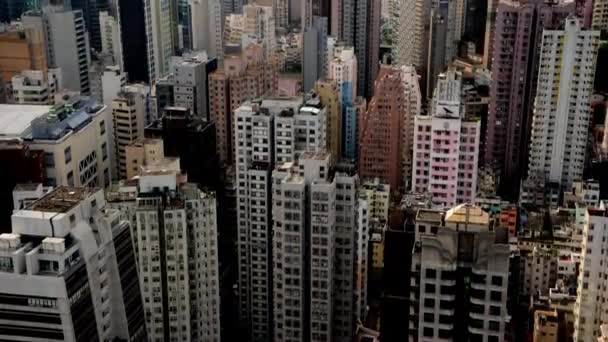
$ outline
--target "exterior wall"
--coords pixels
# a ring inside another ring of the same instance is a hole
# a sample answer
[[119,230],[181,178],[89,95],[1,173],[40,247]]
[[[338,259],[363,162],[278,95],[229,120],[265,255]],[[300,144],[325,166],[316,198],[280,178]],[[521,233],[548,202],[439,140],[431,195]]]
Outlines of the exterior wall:
[[126,147],[133,142],[143,138],[144,134],[144,107],[143,98],[137,94],[131,93],[122,93],[117,99],[112,102],[112,111],[114,130],[114,140],[116,163],[116,168],[119,179],[125,179],[127,176],[127,166]]
[[550,5],[539,1],[535,1],[525,4],[502,2],[497,5],[494,35],[490,42],[494,48],[489,52],[492,59],[492,83],[490,87],[490,98],[486,139],[485,161],[497,161],[504,180],[523,177],[528,153],[533,102],[536,95],[538,78],[537,73],[541,48],[543,29],[553,29],[559,27],[568,14],[574,12],[574,3]]
[[99,112],[92,116],[91,122],[84,127],[69,133],[58,140],[34,140],[28,143],[30,148],[45,151],[46,168],[45,183],[49,183],[55,186],[63,185],[67,186],[88,187],[106,186],[110,183],[111,177],[110,144],[112,132],[110,109],[104,106]]
[[37,70],[46,72],[48,65],[46,53],[45,33],[41,23],[34,23],[28,24],[25,20],[23,33],[26,37],[21,37],[21,32],[17,31],[10,31],[0,34],[0,68],[2,72],[3,81],[6,83],[10,82],[12,77],[25,70]]
[[327,144],[326,149],[336,161],[341,156],[342,146],[342,120],[341,103],[338,91],[337,83],[334,81],[317,81],[315,89],[322,103],[327,110],[327,125],[326,129],[327,135]]
[[529,175],[539,175],[549,181],[558,183],[567,190],[573,182],[582,179],[586,152],[588,129],[590,121],[592,88],[600,31],[587,31],[582,29],[577,19],[567,18],[564,30],[545,30],[543,34],[543,42],[540,54],[540,61],[537,96],[535,101],[530,152]]

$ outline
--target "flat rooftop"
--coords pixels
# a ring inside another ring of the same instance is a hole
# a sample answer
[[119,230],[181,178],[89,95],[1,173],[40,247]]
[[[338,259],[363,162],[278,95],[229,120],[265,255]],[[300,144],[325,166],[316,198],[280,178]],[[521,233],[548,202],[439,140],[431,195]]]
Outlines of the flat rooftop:
[[43,105],[29,105],[7,104],[0,104],[0,139],[7,138],[23,137],[25,135],[31,130],[31,122],[35,119],[47,114],[51,108],[51,106]]
[[74,207],[83,200],[90,196],[95,190],[93,189],[85,188],[67,187],[63,186],[56,189],[27,207],[26,210],[45,212],[65,213]]

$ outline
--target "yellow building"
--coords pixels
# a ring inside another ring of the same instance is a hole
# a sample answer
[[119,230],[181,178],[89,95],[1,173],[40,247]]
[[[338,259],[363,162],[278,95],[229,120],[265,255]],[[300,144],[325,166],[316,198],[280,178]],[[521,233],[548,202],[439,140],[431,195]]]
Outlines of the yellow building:
[[0,70],[2,73],[2,77],[5,83],[10,82],[13,76],[19,75],[23,70],[37,70],[42,71],[46,74],[48,67],[46,53],[46,47],[44,41],[44,33],[40,30],[33,28],[22,29],[17,28],[0,33]]
[[315,90],[319,96],[322,104],[327,108],[327,125],[326,129],[327,135],[327,149],[335,160],[341,156],[341,142],[342,134],[341,129],[342,125],[341,118],[341,105],[339,95],[339,90],[335,81],[333,80],[318,80],[315,85]]
[[381,222],[386,223],[388,219],[388,215],[390,203],[390,186],[386,183],[383,182],[378,178],[363,181],[360,187],[361,198],[366,200],[368,203],[370,220],[375,219],[379,220]]

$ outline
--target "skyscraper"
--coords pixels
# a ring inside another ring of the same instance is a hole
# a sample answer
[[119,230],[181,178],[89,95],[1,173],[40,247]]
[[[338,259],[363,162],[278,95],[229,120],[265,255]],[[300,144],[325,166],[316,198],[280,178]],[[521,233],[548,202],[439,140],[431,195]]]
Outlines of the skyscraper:
[[340,95],[340,101],[342,109],[342,130],[342,157],[354,160],[357,154],[357,114],[355,106],[355,101],[357,90],[358,61],[355,55],[355,49],[351,46],[337,44],[334,48],[332,58],[329,62],[329,78],[337,82]]
[[553,4],[540,1],[534,1],[527,3],[518,3],[502,2],[498,5],[494,37],[492,41],[492,83],[490,87],[490,99],[486,140],[485,161],[495,161],[495,166],[501,173],[503,194],[517,192],[519,179],[525,176],[527,161],[533,102],[536,95],[538,76],[538,69],[543,29],[557,29],[567,15],[574,12],[574,3],[559,3]]
[[359,67],[357,73],[356,95],[368,98],[372,96],[373,84],[376,78],[379,66],[380,22],[381,1],[365,0],[350,0],[338,1],[334,0],[332,3],[331,28],[332,35],[336,35],[338,39],[353,47]]
[[[195,341],[216,342],[220,341],[220,325],[219,271],[218,267],[216,199],[214,192],[202,192],[196,184],[186,183],[179,170],[179,163],[173,163],[173,159],[162,159],[148,165],[142,166],[135,201],[131,196],[124,202],[118,196],[112,205],[122,208],[124,216],[131,217],[134,232],[137,263],[144,302],[146,324],[150,340],[165,341]],[[124,194],[129,189],[125,189],[118,192]],[[114,194],[108,194],[113,199]]]
[[583,233],[582,251],[580,268],[578,275],[577,299],[574,308],[574,330],[573,341],[578,342],[592,340],[597,337],[598,328],[596,322],[604,322],[607,316],[606,301],[608,294],[606,290],[606,274],[604,265],[606,261],[605,253],[600,253],[604,248],[606,238],[608,234],[608,212],[604,202],[600,208],[588,208],[585,213]]
[[78,10],[72,11],[64,10],[60,8],[50,8],[42,12],[28,12],[22,19],[25,27],[45,27],[46,33],[47,54],[49,59],[48,64],[56,67],[61,68],[63,76],[63,86],[68,89],[81,92],[81,94],[86,95],[90,94],[90,85],[88,72],[90,60],[89,42],[82,11]]
[[118,0],[118,16],[121,35],[124,70],[128,75],[130,82],[140,82],[149,83],[154,82],[157,76],[157,67],[155,63],[154,52],[154,44],[152,40],[151,13],[149,4],[144,0]]
[[120,27],[116,17],[111,15],[106,11],[99,12],[99,20],[101,40],[101,52],[113,56],[114,61],[112,61],[122,69],[120,70],[124,70],[123,55]]
[[367,205],[365,201],[358,202],[355,195],[358,183],[356,175],[330,171],[331,157],[326,153],[305,152],[301,155],[298,163],[289,162],[277,165],[272,174],[273,182],[273,204],[272,208],[274,225],[273,246],[273,308],[274,340],[313,341],[351,341],[355,329],[353,317],[362,317],[366,302]]
[[114,130],[113,144],[115,149],[113,155],[116,160],[114,161],[115,169],[114,174],[118,175],[118,179],[126,179],[127,173],[126,146],[138,140],[142,139],[144,135],[145,105],[143,96],[141,94],[126,92],[120,92],[115,99],[111,102]]
[[326,109],[327,122],[327,126],[326,130],[327,134],[327,144],[326,149],[331,155],[334,160],[338,160],[341,156],[342,145],[342,114],[339,90],[336,81],[332,80],[318,80],[315,85],[315,91],[319,97],[320,100]]
[[101,32],[102,28],[100,24],[100,12],[109,11],[110,7],[109,0],[69,0],[68,2],[72,10],[80,10],[82,11],[87,31],[89,35],[90,47],[98,52],[102,50],[102,34]]
[[420,341],[441,339],[451,341],[466,341],[476,340],[496,342],[505,340],[506,325],[509,318],[507,311],[507,286],[509,278],[509,259],[510,253],[506,232],[492,230],[489,215],[480,208],[464,204],[448,210],[445,214],[444,225],[438,228],[436,232],[422,234],[414,246],[411,269],[412,275],[411,293],[413,313],[410,317],[410,340]]
[[433,204],[447,208],[462,203],[471,202],[475,199],[477,186],[478,158],[480,131],[480,124],[479,119],[466,117],[461,111],[461,73],[449,69],[446,74],[440,74],[431,105],[431,115],[416,115],[414,127],[412,181],[412,190],[416,192],[431,192]]
[[563,189],[569,189],[573,182],[582,179],[586,153],[588,132],[591,119],[591,97],[593,90],[593,82],[600,32],[584,30],[576,18],[568,17],[563,30],[544,30],[540,58],[538,85],[534,106],[529,163],[529,177],[538,175],[546,181],[559,183]]
[[221,59],[222,51],[222,36],[223,20],[225,13],[223,9],[221,0],[190,0],[180,2],[180,25],[182,28],[181,38],[183,42],[183,49],[192,51],[203,50],[212,58],[216,58]]
[[591,25],[594,30],[608,31],[608,1],[604,0],[594,0],[593,3],[592,21]]
[[147,341],[143,307],[135,264],[133,245],[129,223],[120,220],[118,211],[106,208],[103,190],[91,188],[60,187],[22,210],[15,213],[12,218],[12,234],[0,234],[0,258],[2,262],[0,277],[3,285],[0,295],[7,326],[2,333],[4,339],[17,340],[81,341],[122,339],[132,341]]
[[328,74],[327,38],[328,34],[328,25],[327,18],[314,16],[310,25],[304,29],[303,62],[303,88],[304,92],[310,91],[314,86],[317,80],[326,78]]
[[392,189],[405,189],[411,177],[411,159],[415,117],[420,114],[421,97],[416,73],[414,67],[397,67],[382,65],[376,81],[374,95],[368,106],[366,113],[359,118],[359,172],[361,177],[380,178],[388,183]]

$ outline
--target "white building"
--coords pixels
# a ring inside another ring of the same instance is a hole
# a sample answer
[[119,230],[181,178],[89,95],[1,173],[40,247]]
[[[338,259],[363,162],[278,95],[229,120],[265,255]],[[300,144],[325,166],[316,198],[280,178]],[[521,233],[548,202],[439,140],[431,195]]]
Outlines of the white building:
[[[509,279],[509,262],[510,254],[506,231],[504,241],[498,241],[496,232],[490,229],[489,215],[480,208],[462,204],[445,212],[445,225],[438,228],[436,233],[423,233],[415,244],[412,257],[411,299],[410,328],[410,341],[453,341],[476,340],[494,342],[504,341],[506,328],[509,318],[507,311],[507,291]],[[468,291],[463,291],[456,285],[464,281],[470,283]],[[465,321],[458,318],[465,315],[469,318]]]
[[188,0],[188,6],[190,7],[191,19],[192,51],[202,50],[207,52],[210,57],[221,60],[223,52],[222,38],[223,34],[222,27],[223,27],[222,18],[224,18],[224,13],[222,10],[222,0]]
[[102,76],[101,74],[102,95],[101,99],[106,106],[110,106],[112,102],[116,97],[121,90],[126,84],[126,80],[127,76],[121,69],[118,65],[114,65],[105,67]]
[[11,103],[21,104],[40,105],[54,104],[54,97],[57,91],[61,90],[62,86],[62,74],[59,68],[50,69],[46,72],[38,70],[26,70],[17,75],[13,76],[11,81],[9,98]]
[[112,122],[110,109],[87,97],[73,96],[53,106],[0,105],[0,134],[5,136],[23,140],[30,148],[44,151],[46,165],[45,184],[50,186],[105,187],[110,183],[111,157],[110,142],[112,138]]
[[[261,341],[270,339],[270,330],[272,322],[271,311],[272,302],[271,298],[272,290],[270,282],[271,266],[270,242],[272,227],[270,194],[271,190],[271,172],[278,157],[273,150],[273,145],[279,145],[279,135],[273,133],[275,117],[282,113],[297,113],[302,102],[300,98],[263,99],[256,102],[246,102],[234,112],[236,125],[235,134],[237,190],[238,261],[239,269],[239,310],[241,319],[247,322],[250,328],[252,341]],[[292,140],[288,143],[295,146],[295,138],[292,134]]]
[[161,78],[168,74],[170,69],[170,59],[174,54],[174,47],[175,45],[173,31],[175,23],[172,12],[172,2],[163,0],[144,0],[145,11],[151,16],[146,18],[146,24],[150,32],[147,32],[148,39],[152,38],[152,44],[148,44],[153,53],[155,69],[155,74],[156,78]]
[[608,212],[603,202],[599,209],[588,208],[585,217],[582,247],[581,262],[578,279],[577,290],[577,298],[574,309],[575,322],[574,326],[575,332],[573,337],[575,342],[591,341],[597,337],[598,325],[608,319],[608,306],[605,302],[608,298],[606,265],[607,257],[604,251],[607,247],[608,225]]
[[431,115],[418,115],[415,119],[414,130],[412,180],[412,190],[419,193],[428,192],[432,194],[433,203],[446,208],[466,202],[474,202],[476,194],[477,184],[478,161],[481,125],[479,119],[467,119],[462,111],[461,98],[461,74],[450,69],[447,74],[440,74],[431,105]]
[[[135,195],[128,184],[111,195],[113,207],[120,208],[125,216],[131,218],[134,232],[137,263],[144,302],[145,320],[150,341],[193,341],[220,342],[220,311],[216,200],[214,193],[200,191],[196,184],[186,183],[179,170],[179,163],[171,159],[164,159],[142,167]],[[133,195],[115,196],[119,193]]]
[[122,45],[120,27],[117,19],[111,15],[106,11],[102,11],[99,13],[99,17],[101,36],[102,52],[111,55],[113,58],[113,63],[119,66],[121,70],[124,69],[122,51]]
[[12,234],[0,234],[0,295],[4,321],[11,329],[3,329],[0,335],[2,340],[53,341],[80,341],[109,340],[148,341],[143,318],[143,304],[136,271],[134,252],[129,223],[119,219],[119,211],[106,209],[103,191],[89,188],[60,187],[25,208],[14,213],[12,217]]
[[544,30],[542,41],[537,92],[534,107],[529,162],[529,176],[538,174],[545,177],[547,181],[559,183],[563,189],[569,189],[573,182],[582,179],[591,115],[591,99],[600,31],[585,31],[575,17],[570,17],[565,21],[565,30]]

